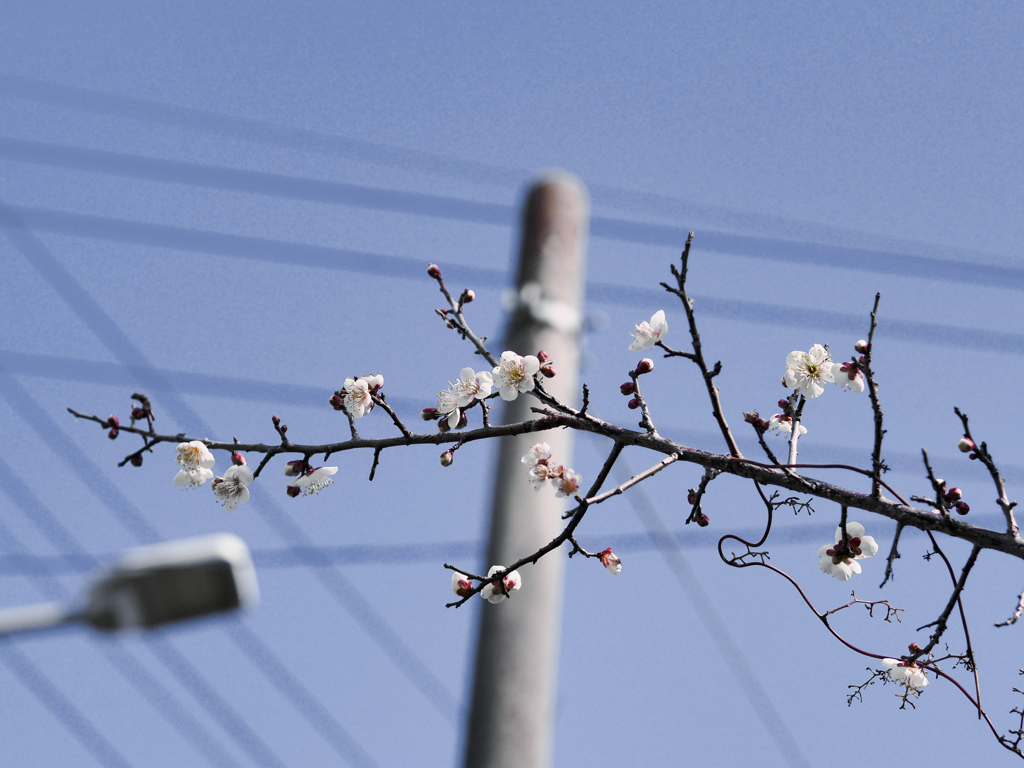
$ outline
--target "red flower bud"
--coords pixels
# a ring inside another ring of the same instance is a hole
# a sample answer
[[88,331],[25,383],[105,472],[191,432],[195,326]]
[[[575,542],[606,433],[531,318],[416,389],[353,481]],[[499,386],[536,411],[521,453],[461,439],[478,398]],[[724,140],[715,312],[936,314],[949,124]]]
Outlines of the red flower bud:
[[233,451],[231,455],[232,463],[236,466],[243,466],[247,464],[247,461],[244,455],[237,451]]
[[549,354],[546,351],[542,350],[537,353],[538,361],[543,364],[547,362],[550,358]]
[[131,418],[134,420],[141,420],[146,418],[147,413],[145,409],[137,407],[133,407],[131,411]]
[[136,467],[141,467],[143,463],[143,457],[140,453],[131,457],[130,463]]
[[116,439],[119,434],[119,430],[116,426],[109,431],[108,436],[111,440]]
[[977,454],[976,453],[972,453],[967,457],[971,460],[977,460],[978,458]]
[[430,264],[427,270],[427,274],[432,278],[437,279],[441,279],[441,272],[436,264]]
[[627,404],[629,409],[637,409],[639,408],[639,404],[636,398],[632,398]]
[[456,428],[461,429],[467,426],[468,422],[468,417],[464,411],[460,413],[460,417],[457,424]]
[[272,422],[275,427],[279,426],[280,424],[280,417],[277,415],[273,415],[272,418]]
[[280,427],[280,431],[283,435],[284,434],[286,433],[288,428],[287,425],[281,425]]
[[696,503],[696,495],[694,489],[690,489],[687,498],[687,502],[692,505]]
[[291,486],[289,485],[286,490],[288,496],[293,498],[298,497],[301,493],[301,489],[297,487]]
[[920,646],[916,643],[909,643],[908,650],[913,654],[919,653],[921,650]]
[[440,458],[440,462],[442,466],[447,467],[452,466],[454,459],[454,452],[450,449],[441,454]]
[[863,340],[858,340],[855,344],[855,351],[862,354],[867,352],[868,345],[867,341],[862,339]]
[[697,518],[696,523],[701,527],[706,527],[709,525],[710,521],[706,514],[701,513]]
[[329,400],[329,404],[337,411],[342,411],[344,408],[344,403],[343,399],[339,394],[335,393]]
[[631,382],[627,382],[620,385],[620,391],[622,395],[627,396],[633,394],[635,391],[635,385]]
[[439,432],[446,433],[450,431],[451,427],[449,426],[447,418],[441,418],[437,423]]
[[645,358],[640,361],[635,370],[635,374],[640,375],[653,371],[654,365],[653,360],[649,358]]
[[436,408],[428,407],[421,410],[421,416],[422,420],[427,421],[431,421],[437,418],[438,413]]
[[967,437],[963,437],[958,443],[958,447],[961,452],[967,453],[972,451],[976,449],[974,441]]
[[777,404],[783,413],[787,413],[790,409],[790,405],[789,401],[785,399],[780,399]]
[[958,501],[962,498],[962,491],[957,486],[948,490],[944,496],[945,500],[950,503]]
[[115,428],[119,427],[119,420],[117,416],[112,414],[108,417],[107,424],[110,427]]
[[547,378],[552,378],[557,374],[551,365],[547,365],[540,367],[540,373]]
[[465,304],[471,303],[475,298],[475,292],[468,288],[462,292],[460,299],[460,303]]
[[955,509],[960,515],[965,515],[971,510],[968,504],[962,501],[960,501],[955,504]]

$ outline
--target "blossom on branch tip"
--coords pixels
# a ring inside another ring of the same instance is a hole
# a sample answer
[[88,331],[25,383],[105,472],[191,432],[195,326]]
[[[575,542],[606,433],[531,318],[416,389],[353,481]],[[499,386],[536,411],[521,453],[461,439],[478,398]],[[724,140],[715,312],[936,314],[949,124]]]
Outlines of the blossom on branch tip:
[[[789,415],[779,414],[775,414],[769,419],[767,428],[779,435],[788,435],[792,434],[792,419]],[[798,428],[798,432],[801,436],[807,433],[807,428],[801,423]]]
[[621,571],[622,567],[620,558],[612,552],[612,548],[608,547],[598,555],[602,564],[613,576],[617,576]]
[[862,572],[858,560],[874,556],[879,548],[873,537],[864,535],[864,526],[856,522],[847,522],[846,527],[848,538],[843,540],[842,526],[837,526],[834,545],[824,545],[817,551],[821,558],[818,569],[841,581],[848,580],[853,574]]
[[[302,495],[314,494],[333,483],[333,481],[330,476],[336,474],[338,467],[325,467],[313,468],[311,467],[307,469],[306,473],[292,481],[288,484],[290,488],[297,488]],[[293,495],[290,490],[288,495]]]
[[540,366],[539,360],[535,356],[529,355],[522,357],[511,351],[504,351],[500,358],[499,365],[493,369],[494,382],[500,389],[500,395],[502,399],[508,401],[515,400],[519,394],[533,390],[535,385],[533,376],[538,373]]
[[816,343],[808,352],[794,351],[788,355],[783,382],[787,388],[798,391],[808,399],[815,398],[824,392],[824,383],[833,383],[833,366],[828,349]]
[[464,574],[457,572],[453,572],[451,583],[452,590],[458,597],[466,597],[473,587],[472,581]]
[[882,664],[888,668],[891,679],[897,682],[904,682],[908,687],[918,689],[927,686],[929,682],[926,676],[926,671],[917,666],[917,664],[903,660],[888,658],[882,659]]
[[[519,590],[521,586],[521,578],[517,571],[513,571],[505,575],[502,580],[485,586],[481,592],[481,596],[490,603],[500,603],[509,596],[511,592]],[[505,570],[504,566],[498,565],[493,565],[488,572],[488,577]]]
[[652,317],[649,323],[645,321],[635,326],[635,330],[632,334],[635,340],[628,347],[632,351],[638,351],[652,347],[667,334],[668,327],[664,311],[659,309]]
[[245,503],[249,500],[250,494],[248,487],[253,481],[254,475],[251,469],[243,465],[234,465],[227,470],[223,477],[215,477],[211,485],[212,489],[218,501],[222,502],[226,511],[230,512],[235,510],[239,504]]
[[182,467],[174,478],[174,484],[179,487],[188,488],[202,485],[214,476],[210,468],[214,465],[215,460],[212,454],[204,443],[200,441],[178,443],[175,462]]
[[865,376],[861,371],[858,363],[851,361],[839,365],[833,364],[832,371],[834,383],[853,392],[859,393],[864,391],[865,387]]

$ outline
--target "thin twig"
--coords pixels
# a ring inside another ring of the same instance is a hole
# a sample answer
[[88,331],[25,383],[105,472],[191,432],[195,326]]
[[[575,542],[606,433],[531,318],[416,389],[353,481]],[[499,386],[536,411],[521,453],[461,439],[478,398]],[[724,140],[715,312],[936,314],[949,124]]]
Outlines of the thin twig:
[[1017,606],[1010,618],[1002,622],[995,624],[995,627],[1008,626],[1016,623],[1024,611],[1024,591],[1022,591],[1019,597]]

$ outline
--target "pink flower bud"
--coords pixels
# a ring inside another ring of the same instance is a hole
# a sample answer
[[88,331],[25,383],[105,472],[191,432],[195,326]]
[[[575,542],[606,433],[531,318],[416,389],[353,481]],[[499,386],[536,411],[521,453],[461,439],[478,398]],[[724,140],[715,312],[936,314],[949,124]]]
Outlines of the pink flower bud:
[[963,437],[958,443],[958,447],[961,452],[967,453],[972,451],[976,449],[974,441],[967,437]]
[[971,510],[968,504],[962,501],[960,501],[955,504],[955,509],[960,515],[965,515]]
[[868,342],[862,339],[855,342],[855,351],[862,354],[867,352]]
[[280,431],[283,435],[286,433],[288,429],[287,425],[281,425],[280,427]]
[[468,423],[468,417],[464,411],[460,412],[460,416],[456,428],[461,429],[466,427]]
[[288,496],[293,498],[298,497],[301,493],[301,489],[298,487],[289,485],[286,490]]
[[542,350],[537,353],[538,361],[543,364],[548,362],[550,358],[549,354],[546,351]]
[[858,364],[865,365],[866,363],[865,356],[861,355],[858,361],[860,363]]
[[460,303],[465,304],[470,303],[475,300],[475,292],[468,288],[462,292],[460,299]]
[[111,440],[116,439],[119,434],[119,430],[116,426],[109,431],[108,436]]
[[441,454],[440,458],[440,462],[442,466],[447,467],[452,465],[454,460],[454,452],[450,449]]
[[908,650],[913,654],[918,654],[921,650],[920,646],[916,643],[909,643]]
[[437,408],[428,407],[421,410],[421,416],[422,420],[427,421],[431,421],[436,419],[438,415]]
[[146,418],[147,413],[145,409],[137,407],[133,407],[131,411],[131,418],[134,420],[141,420]]
[[706,514],[701,513],[697,518],[696,523],[701,527],[706,527],[709,525],[710,521]]
[[962,498],[962,491],[957,487],[953,487],[946,492],[944,496],[945,500],[950,503],[958,501]]
[[696,503],[696,494],[694,489],[689,489],[687,499],[687,503],[692,505]]
[[344,407],[344,402],[342,397],[338,393],[334,393],[329,400],[329,404],[337,411],[342,411]]
[[637,409],[639,408],[639,404],[636,398],[632,398],[627,404],[629,409]]
[[940,488],[943,488],[945,485],[945,480],[940,478],[936,478],[934,481],[936,485]]
[[451,428],[448,422],[447,418],[441,418],[437,423],[438,429],[440,433],[445,433],[449,432]]
[[625,396],[632,395],[635,391],[635,385],[631,382],[627,382],[620,385],[620,390],[621,394]]
[[107,424],[110,427],[115,428],[119,427],[119,420],[117,416],[112,414],[108,417]]
[[648,358],[643,358],[637,366],[635,372],[638,376],[653,371],[654,367],[654,363],[652,359]]
[[545,365],[540,368],[540,373],[547,378],[553,378],[556,374],[556,373],[553,367],[549,365]]
[[976,453],[970,453],[968,457],[970,460],[974,460],[978,459],[978,457]]
[[306,467],[304,460],[293,460],[295,461],[290,461],[285,465],[284,472],[285,476],[292,477],[301,476],[304,472]]
[[273,415],[272,418],[272,422],[275,427],[278,427],[280,424],[280,417],[277,415]]
[[783,399],[778,401],[777,405],[781,409],[783,413],[788,413],[790,408],[790,404],[788,400]]
[[131,457],[130,463],[136,467],[141,467],[143,463],[143,457],[140,453]]
[[233,451],[231,455],[232,463],[236,466],[243,466],[247,464],[247,461],[244,455],[237,451]]
[[441,279],[441,272],[439,268],[436,264],[430,264],[427,270],[427,274],[432,278],[437,279]]

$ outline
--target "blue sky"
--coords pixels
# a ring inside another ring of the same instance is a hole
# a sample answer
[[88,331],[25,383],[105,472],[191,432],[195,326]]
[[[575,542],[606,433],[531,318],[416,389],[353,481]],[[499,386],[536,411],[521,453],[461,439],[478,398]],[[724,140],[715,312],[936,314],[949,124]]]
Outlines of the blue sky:
[[[113,641],[72,630],[5,643],[0,656],[0,740],[12,765],[455,765],[459,759],[477,610],[450,611],[446,559],[480,566],[494,449],[478,444],[443,471],[431,449],[387,453],[371,485],[368,455],[340,455],[335,485],[314,499],[289,500],[276,463],[253,488],[253,502],[228,515],[205,488],[186,494],[171,485],[175,464],[167,448],[136,468],[115,466],[135,444],[72,421],[65,408],[127,417],[129,393],[143,387],[153,399],[160,429],[202,437],[271,440],[274,412],[305,442],[333,440],[348,429],[325,401],[347,376],[380,369],[390,401],[411,419],[473,356],[432,317],[439,300],[424,265],[437,261],[453,286],[477,290],[471,321],[480,332],[500,339],[521,195],[539,170],[564,167],[588,185],[592,200],[585,371],[598,414],[627,425],[633,420],[616,388],[633,360],[627,331],[663,307],[678,347],[686,317],[659,289],[690,228],[695,230],[691,285],[708,355],[724,362],[720,386],[730,422],[750,408],[772,413],[786,353],[827,341],[844,358],[864,333],[874,292],[883,292],[877,351],[892,483],[902,494],[927,492],[918,454],[926,446],[941,474],[962,487],[979,525],[998,525],[990,480],[956,451],[958,404],[1002,465],[1014,496],[1024,481],[1017,438],[1024,341],[1022,314],[1021,10],[1010,4],[589,3],[157,4],[43,2],[5,7],[0,20],[0,300],[5,311],[0,340],[0,607],[75,594],[93,562],[145,541],[229,530],[254,549],[264,602],[252,615]],[[779,751],[764,718],[781,717],[805,759],[897,752],[903,765],[1009,760],[950,685],[931,685],[914,712],[899,712],[887,687],[846,708],[847,686],[866,680],[865,663],[831,640],[782,579],[722,566],[712,548],[720,535],[762,524],[750,487],[723,479],[711,487],[708,530],[680,532],[692,576],[678,581],[626,497],[589,515],[581,542],[622,552],[624,571],[616,580],[592,564],[570,562],[567,574],[554,764],[628,764],[802,764]],[[995,630],[1024,584],[1019,563],[984,554],[966,597],[989,713],[1005,729],[1021,658],[1019,628]],[[947,577],[914,534],[881,597],[908,609],[900,626],[850,613],[839,630],[880,652],[898,654],[945,605]],[[867,462],[872,434],[867,399],[835,390],[808,407],[805,460]],[[649,397],[661,432],[687,444],[723,451],[695,372],[666,360],[651,378]],[[815,550],[831,538],[839,513],[820,504],[813,517],[780,518],[771,561],[795,576],[821,608],[846,602],[849,588],[817,572]],[[673,531],[684,527],[681,500],[700,472],[675,467],[645,485],[645,496]],[[601,466],[600,445],[580,438],[573,466],[588,478]],[[867,560],[857,597],[877,596],[884,564]],[[894,529],[885,520],[860,519],[886,550]],[[772,704],[752,703],[747,669],[754,669]],[[359,425],[365,435],[389,433],[377,412]],[[629,454],[634,470],[654,460]]]

